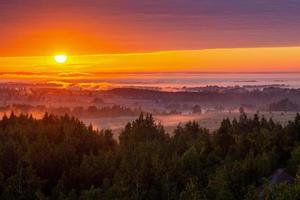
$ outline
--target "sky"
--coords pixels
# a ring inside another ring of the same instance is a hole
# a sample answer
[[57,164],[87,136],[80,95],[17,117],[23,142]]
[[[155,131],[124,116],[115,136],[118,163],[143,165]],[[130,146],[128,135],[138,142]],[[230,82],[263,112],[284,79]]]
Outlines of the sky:
[[[296,0],[175,0],[155,1],[151,0],[0,0],[0,72],[69,72],[103,72],[112,71],[116,72],[139,71],[188,71],[299,71],[300,63],[297,57],[300,52],[300,18],[300,1]],[[63,51],[70,56],[69,62],[64,65],[58,65],[52,61],[52,56]]]

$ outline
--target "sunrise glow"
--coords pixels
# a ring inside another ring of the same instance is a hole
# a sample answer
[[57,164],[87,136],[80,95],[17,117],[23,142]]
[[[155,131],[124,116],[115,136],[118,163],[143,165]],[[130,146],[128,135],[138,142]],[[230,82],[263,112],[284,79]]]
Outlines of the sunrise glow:
[[0,199],[20,199],[24,200],[53,199],[85,200],[90,199],[141,199],[150,200],[177,199],[181,200],[196,199],[265,200],[300,199],[300,0],[87,0],[0,0]]
[[[299,56],[300,48],[300,42],[299,38],[300,28],[293,25],[292,20],[285,20],[293,14],[298,15],[298,7],[294,6],[292,10],[284,8],[284,3],[279,3],[278,8],[282,9],[281,14],[276,14],[277,10],[272,11],[272,18],[254,7],[250,9],[255,13],[250,12],[247,5],[239,4],[237,8],[233,2],[227,3],[219,2],[212,13],[204,14],[195,8],[212,9],[209,5],[200,1],[185,1],[172,5],[164,1],[155,3],[147,0],[138,1],[137,5],[117,0],[115,4],[108,1],[100,2],[92,0],[88,4],[76,0],[67,6],[57,7],[57,0],[38,3],[32,0],[25,12],[22,4],[18,4],[17,9],[11,9],[15,3],[0,4],[0,11],[5,16],[2,25],[3,30],[0,39],[0,68],[1,78],[11,78],[15,81],[25,78],[34,80],[38,78],[47,79],[47,81],[57,81],[58,74],[74,74],[69,79],[79,79],[84,74],[123,73],[129,77],[130,73],[197,72],[293,72],[300,71],[300,60]],[[224,14],[222,7],[227,7],[231,15]],[[252,17],[243,17],[252,15],[259,16],[260,21]],[[137,7],[143,15],[134,11]],[[87,76],[84,81],[92,78]],[[163,9],[155,11],[158,7]]]
[[56,55],[55,54],[54,59],[56,62],[61,64],[66,62],[67,60],[67,56],[65,55]]

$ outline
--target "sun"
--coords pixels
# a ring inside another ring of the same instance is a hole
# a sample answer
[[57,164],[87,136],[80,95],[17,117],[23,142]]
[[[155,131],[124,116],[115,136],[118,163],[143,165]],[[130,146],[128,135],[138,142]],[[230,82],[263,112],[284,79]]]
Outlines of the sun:
[[56,62],[61,64],[66,62],[67,60],[67,56],[65,55],[60,54],[62,55],[56,55],[55,54],[54,59]]

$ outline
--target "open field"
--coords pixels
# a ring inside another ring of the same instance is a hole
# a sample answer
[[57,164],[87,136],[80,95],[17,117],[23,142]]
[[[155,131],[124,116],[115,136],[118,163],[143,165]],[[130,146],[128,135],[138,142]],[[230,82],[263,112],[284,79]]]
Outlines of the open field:
[[[154,117],[157,122],[162,123],[165,127],[168,133],[172,134],[174,130],[179,123],[185,123],[189,121],[197,121],[201,126],[209,129],[214,130],[219,127],[221,121],[225,118],[230,118],[231,120],[235,118],[239,118],[240,113],[234,112],[229,113],[221,112],[211,112],[207,113],[194,115],[190,114],[191,115],[159,115]],[[102,129],[111,129],[117,136],[125,125],[130,122],[136,119],[136,117],[118,117],[114,118],[109,118],[87,119],[82,120],[87,124],[92,124],[95,128]],[[271,118],[276,122],[283,124],[287,124],[289,120],[291,120],[296,116],[296,112],[260,112],[259,115],[264,116],[268,119]],[[246,113],[249,117],[253,117],[255,112]]]

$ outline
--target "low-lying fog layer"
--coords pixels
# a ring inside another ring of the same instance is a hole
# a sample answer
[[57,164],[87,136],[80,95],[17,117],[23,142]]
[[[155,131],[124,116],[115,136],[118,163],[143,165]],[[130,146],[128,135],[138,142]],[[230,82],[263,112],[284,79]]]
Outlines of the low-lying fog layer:
[[[179,123],[185,123],[189,121],[196,121],[203,127],[213,130],[219,127],[221,121],[227,117],[231,119],[237,118],[241,115],[237,112],[233,113],[228,113],[210,112],[212,113],[207,113],[196,115],[193,114],[189,115],[162,115],[154,116],[155,120],[162,123],[165,127],[168,133],[172,134],[173,131]],[[91,119],[84,119],[83,121],[87,124],[92,124],[95,128],[102,129],[112,129],[115,134],[115,137],[117,137],[121,130],[127,123],[132,121],[136,119],[136,117],[119,117],[115,118],[111,118]],[[293,120],[296,115],[296,112],[260,112],[259,115],[262,116],[262,115],[266,117],[266,119],[272,118],[276,122],[280,122],[278,123],[285,124],[289,122],[287,121]],[[256,112],[250,112],[252,113],[247,113],[249,117],[253,117]]]
[[228,87],[239,86],[277,86],[289,88],[300,88],[300,78],[299,73],[207,73],[187,72],[183,73],[177,72],[173,72],[167,73],[162,72],[158,73],[140,73],[136,74],[132,73],[110,74],[97,74],[89,73],[53,74],[49,75],[39,74],[22,74],[22,79],[15,78],[21,76],[17,74],[0,74],[0,83],[11,82],[33,83],[33,78],[36,87],[47,87],[77,89],[84,89],[95,90],[130,87],[154,89],[168,91],[174,91],[183,90],[186,88],[190,88],[210,86]]

